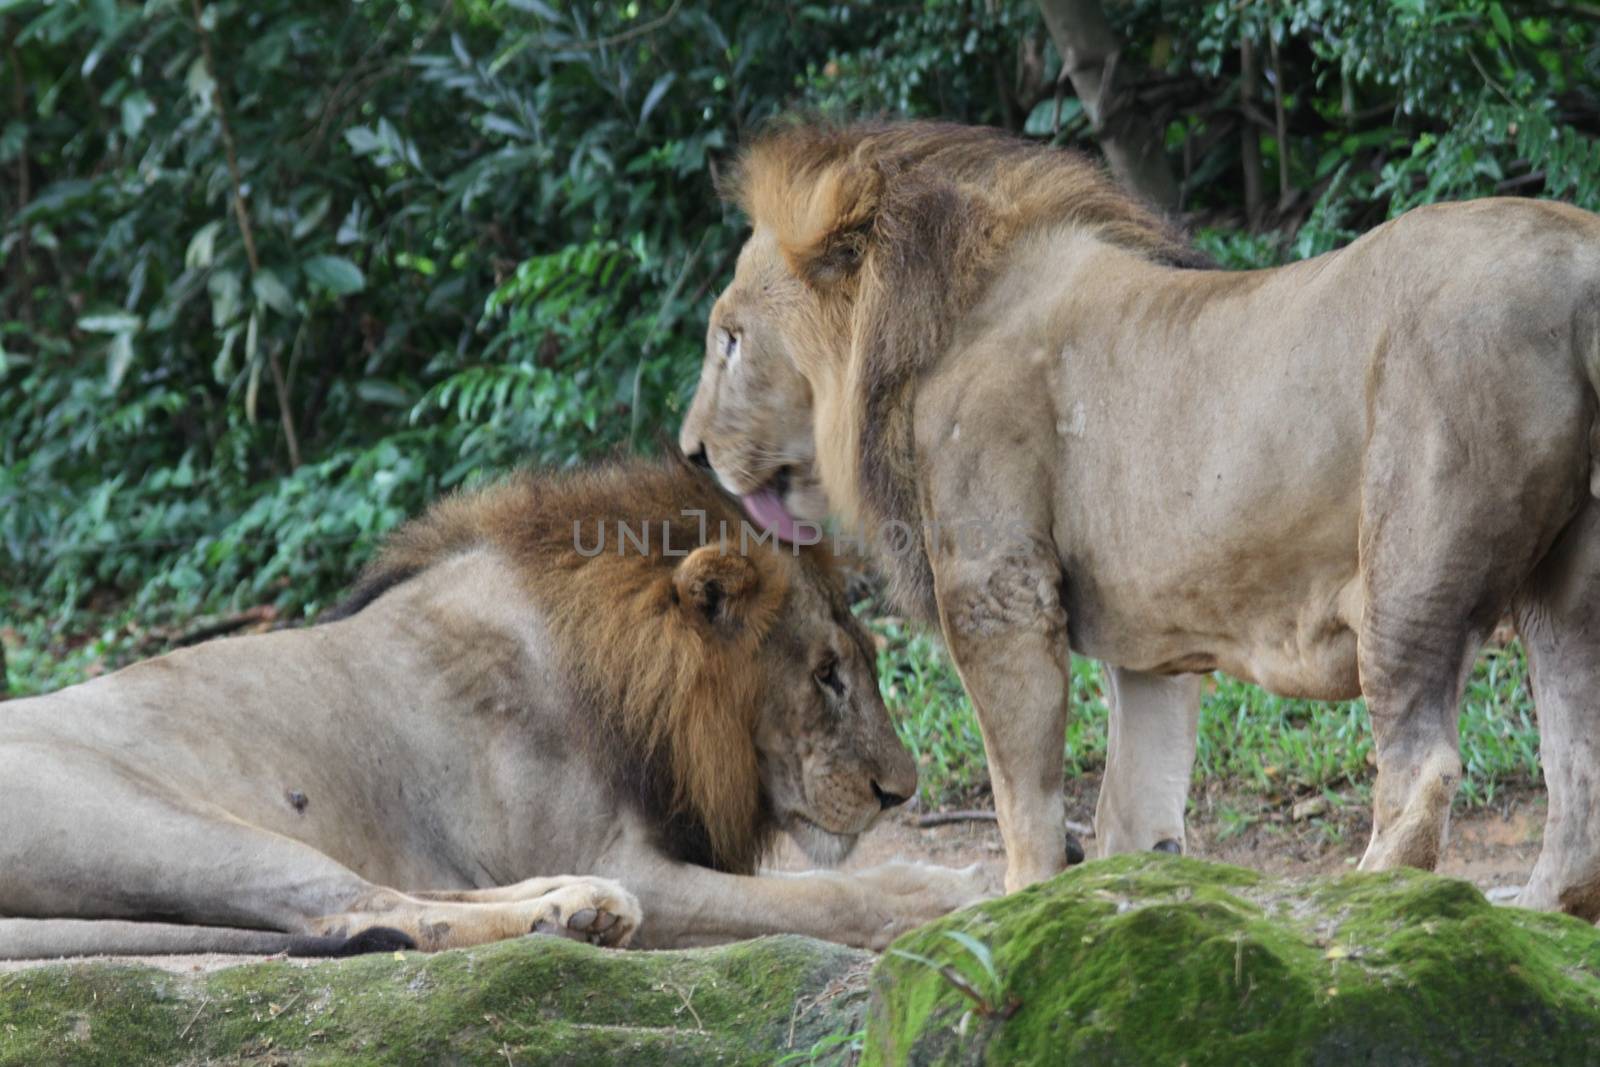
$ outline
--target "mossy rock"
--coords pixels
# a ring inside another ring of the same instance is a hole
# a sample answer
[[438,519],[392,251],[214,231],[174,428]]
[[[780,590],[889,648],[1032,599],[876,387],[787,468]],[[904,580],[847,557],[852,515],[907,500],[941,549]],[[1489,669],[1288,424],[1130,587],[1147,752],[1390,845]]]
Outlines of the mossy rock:
[[1600,931],[1573,918],[1493,906],[1469,883],[1412,871],[1287,882],[1245,870],[1149,853],[1088,864],[1028,890],[949,917],[899,939],[874,972],[865,1064],[972,1064],[1285,1065],[1600,1064]]
[[178,975],[138,965],[64,964],[0,974],[0,1065],[253,1063],[260,1064],[630,1064],[770,1064],[793,1050],[805,1050],[828,1035],[859,1030],[872,955],[798,937],[773,937],[722,948],[679,952],[617,952],[542,936],[435,955],[379,955],[306,967],[283,963],[252,964],[204,974]]

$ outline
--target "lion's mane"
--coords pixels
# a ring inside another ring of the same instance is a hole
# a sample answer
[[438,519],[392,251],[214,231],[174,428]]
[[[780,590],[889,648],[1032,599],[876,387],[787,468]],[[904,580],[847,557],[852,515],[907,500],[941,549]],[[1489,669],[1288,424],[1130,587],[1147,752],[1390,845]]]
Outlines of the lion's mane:
[[[754,718],[763,682],[756,652],[784,603],[789,581],[784,562],[770,545],[748,553],[760,579],[735,634],[715,637],[696,627],[677,603],[673,572],[686,553],[729,532],[728,551],[738,551],[741,514],[736,503],[678,456],[657,462],[628,461],[562,474],[522,472],[485,489],[455,495],[396,532],[332,618],[353,614],[388,589],[453,555],[484,546],[497,550],[512,563],[528,596],[539,606],[563,668],[590,722],[591,752],[618,787],[632,794],[649,817],[659,819],[669,850],[680,858],[737,873],[752,872],[777,831],[763,798],[754,743]],[[619,547],[618,523],[636,534],[648,529],[647,551],[632,540]],[[605,527],[605,550],[594,552],[600,525]]]
[[[1150,260],[1184,268],[1210,265],[1168,221],[1116,185],[1099,166],[1076,152],[1037,145],[996,130],[928,122],[835,124],[791,119],[777,124],[747,147],[722,189],[757,226],[771,229],[791,270],[819,295],[821,321],[803,326],[807,339],[847,364],[847,402],[858,406],[851,418],[837,420],[819,411],[819,424],[854,423],[860,436],[818,441],[819,459],[832,469],[854,473],[840,481],[860,498],[834,504],[869,526],[900,522],[915,530],[921,524],[913,468],[911,391],[918,376],[946,350],[953,327],[991,284],[1009,248],[1020,236],[1047,228],[1077,228]],[[896,597],[908,610],[933,616],[932,576],[923,553],[901,554],[890,569]]]

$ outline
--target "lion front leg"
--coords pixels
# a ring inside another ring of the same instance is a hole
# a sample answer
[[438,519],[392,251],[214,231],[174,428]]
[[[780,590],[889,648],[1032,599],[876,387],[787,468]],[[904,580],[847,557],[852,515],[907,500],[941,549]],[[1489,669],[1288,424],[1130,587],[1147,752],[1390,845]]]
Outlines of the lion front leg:
[[[553,934],[615,948],[627,945],[644,918],[637,898],[614,880],[594,877],[536,879],[501,889],[438,894],[451,899],[430,899],[379,888],[354,903],[350,911],[322,916],[309,922],[306,932],[325,936],[352,937],[371,930],[399,931],[425,952],[472,946],[532,934]],[[487,894],[473,900],[473,893]]]
[[975,709],[983,735],[1001,833],[1007,854],[1006,891],[1012,892],[1061,872],[1067,864],[1063,786],[1065,728],[1070,688],[1070,663],[1065,612],[1060,601],[1061,572],[1046,540],[1020,537],[992,552],[967,553],[956,539],[943,546],[932,561],[939,614],[949,651]]
[[958,869],[911,863],[892,863],[860,872],[816,871],[737,876],[651,856],[632,865],[626,877],[639,887],[648,921],[640,931],[636,944],[651,949],[694,947],[789,932],[880,952],[899,935],[960,908],[993,896],[993,888],[976,865]]

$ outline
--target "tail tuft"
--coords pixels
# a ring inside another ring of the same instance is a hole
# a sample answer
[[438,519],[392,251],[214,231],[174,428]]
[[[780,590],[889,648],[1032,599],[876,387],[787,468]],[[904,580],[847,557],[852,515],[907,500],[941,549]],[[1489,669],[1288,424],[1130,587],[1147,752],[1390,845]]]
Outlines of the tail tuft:
[[374,926],[361,931],[349,937],[296,937],[286,951],[293,957],[321,957],[342,958],[366,954],[385,953],[417,949],[416,941],[402,931],[390,927]]

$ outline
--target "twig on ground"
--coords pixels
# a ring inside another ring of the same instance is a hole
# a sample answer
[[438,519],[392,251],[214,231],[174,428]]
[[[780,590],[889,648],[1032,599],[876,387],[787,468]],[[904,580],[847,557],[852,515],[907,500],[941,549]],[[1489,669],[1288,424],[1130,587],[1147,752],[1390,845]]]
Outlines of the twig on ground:
[[670,983],[662,983],[657,989],[674,993],[682,1001],[683,1008],[687,1010],[695,1022],[697,1032],[705,1033],[705,1029],[703,1023],[691,1001],[696,986],[691,985],[686,993],[681,987]]
[[[963,822],[998,822],[997,812],[978,809],[933,812],[920,816],[917,821],[918,828],[929,828]],[[1083,837],[1094,837],[1094,829],[1090,825],[1072,820],[1065,820],[1063,825],[1067,831]]]
[[182,1041],[188,1034],[204,1010],[210,1004],[210,998],[206,997],[202,1001],[200,1005],[178,1036],[178,1041]]
[[269,1018],[274,1020],[286,1014],[300,1001],[304,998],[304,991],[298,993],[285,1004],[281,1006],[273,1007],[269,1007]]

